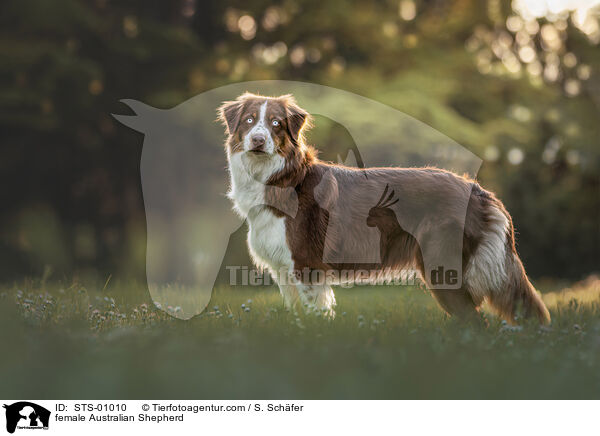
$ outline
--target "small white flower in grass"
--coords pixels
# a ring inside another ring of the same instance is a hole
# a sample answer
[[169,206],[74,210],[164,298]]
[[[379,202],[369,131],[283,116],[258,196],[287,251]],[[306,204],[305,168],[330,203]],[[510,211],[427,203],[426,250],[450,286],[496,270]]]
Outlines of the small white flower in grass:
[[523,330],[523,327],[521,326],[517,326],[505,325],[507,326],[503,326],[501,329],[502,332],[519,332]]
[[160,303],[156,301],[155,300],[154,304],[156,308],[161,309],[162,307]]
[[228,314],[228,318],[231,319],[233,318],[233,314],[229,313],[231,314]]
[[365,325],[366,324],[362,321],[360,322],[359,322],[358,326],[359,328],[363,328]]
[[244,305],[243,303],[241,306],[242,309],[245,309],[246,307],[245,303]]
[[216,305],[213,307],[214,311],[219,311],[219,306]]
[[178,313],[182,312],[182,308],[180,306],[176,306],[175,308],[175,312]]
[[248,304],[252,304],[252,300],[250,299],[248,299],[247,302]]
[[362,315],[358,315],[357,319],[358,319],[359,322],[364,321],[364,316]]
[[250,312],[250,307],[245,307],[244,310],[246,312]]

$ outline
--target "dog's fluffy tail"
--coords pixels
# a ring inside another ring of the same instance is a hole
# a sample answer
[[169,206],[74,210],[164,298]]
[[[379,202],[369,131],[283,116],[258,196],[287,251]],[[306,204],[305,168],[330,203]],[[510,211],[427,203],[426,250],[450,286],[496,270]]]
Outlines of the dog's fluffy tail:
[[527,277],[524,267],[515,249],[514,242],[514,229],[512,225],[512,220],[508,218],[507,241],[504,266],[505,273],[504,278],[505,280],[501,292],[492,292],[488,297],[488,301],[493,308],[508,322],[513,323],[519,318],[528,318],[535,317],[543,324],[549,324],[551,320],[549,312],[540,295],[535,289]]
[[517,318],[525,318],[536,317],[542,325],[550,322],[550,315],[543,301],[529,280],[522,263],[516,251],[512,220],[502,203],[489,193],[485,199],[487,203],[485,218],[487,226],[482,235],[481,243],[472,257],[466,272],[466,280],[467,288],[475,301],[487,300],[490,306],[504,319],[513,325]]
[[506,320],[513,324],[518,317],[527,318],[535,317],[543,324],[549,324],[551,320],[549,312],[540,296],[527,277],[523,266],[517,254],[513,252],[507,252],[506,266],[507,280],[505,284],[506,288],[503,292],[491,294],[489,300],[490,305]]

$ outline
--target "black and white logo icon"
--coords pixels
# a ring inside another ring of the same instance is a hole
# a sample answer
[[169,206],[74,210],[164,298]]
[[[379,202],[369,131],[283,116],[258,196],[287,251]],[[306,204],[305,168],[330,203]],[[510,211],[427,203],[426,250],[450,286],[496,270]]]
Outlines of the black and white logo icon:
[[16,429],[48,429],[50,416],[51,412],[45,408],[34,403],[25,401],[21,401],[8,405],[2,405],[6,410],[6,430],[10,433],[14,433]]

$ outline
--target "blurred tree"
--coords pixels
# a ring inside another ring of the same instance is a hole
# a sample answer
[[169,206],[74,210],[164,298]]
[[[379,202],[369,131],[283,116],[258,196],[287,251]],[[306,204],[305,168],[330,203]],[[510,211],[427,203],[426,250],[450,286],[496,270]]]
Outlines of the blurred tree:
[[[600,257],[600,171],[598,10],[534,14],[519,2],[457,0],[448,2],[403,0],[353,1],[282,0],[245,2],[129,0],[117,3],[104,0],[8,0],[0,3],[0,110],[1,154],[0,277],[5,279],[24,274],[38,275],[47,264],[66,274],[85,272],[144,277],[145,224],[138,170],[142,137],[114,122],[109,113],[123,111],[118,100],[131,97],[159,107],[171,107],[196,94],[227,83],[260,79],[287,79],[311,81],[352,91],[391,105],[438,129],[485,159],[479,178],[483,184],[496,190],[515,218],[521,254],[532,276],[577,277],[598,269]],[[325,123],[312,135],[323,146],[339,142],[336,124]]]

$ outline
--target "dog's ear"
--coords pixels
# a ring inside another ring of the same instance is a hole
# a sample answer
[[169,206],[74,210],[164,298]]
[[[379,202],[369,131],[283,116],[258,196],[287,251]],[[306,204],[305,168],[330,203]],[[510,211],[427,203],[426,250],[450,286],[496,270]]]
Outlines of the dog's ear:
[[222,122],[226,128],[227,133],[230,135],[234,133],[238,127],[244,104],[244,101],[240,100],[236,100],[234,101],[227,101],[222,104],[217,110],[218,116],[218,120]]
[[294,144],[298,145],[302,137],[302,132],[310,123],[310,116],[306,111],[297,105],[294,99],[290,94],[282,97],[285,103],[287,123],[287,130]]

